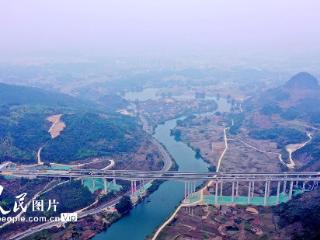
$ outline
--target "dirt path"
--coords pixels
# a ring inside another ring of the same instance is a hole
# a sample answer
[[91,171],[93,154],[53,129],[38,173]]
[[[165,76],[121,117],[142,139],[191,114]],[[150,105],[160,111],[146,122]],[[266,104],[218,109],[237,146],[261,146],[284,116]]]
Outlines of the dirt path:
[[224,157],[228,149],[228,143],[227,130],[230,128],[228,127],[226,128],[224,128],[224,139],[225,147],[221,155],[220,156],[219,160],[218,158],[218,163],[216,168],[216,172],[219,172],[221,165],[222,160]]
[[41,160],[41,152],[43,148],[44,147],[40,147],[37,153],[37,165],[43,165],[44,164]]
[[259,149],[256,147],[240,139],[236,138],[234,139],[230,139],[228,140],[236,141],[240,142],[246,146],[257,151],[261,153],[268,154],[273,154],[277,155],[280,153],[274,152],[266,151]]
[[[211,185],[213,181],[211,179],[203,188],[198,191],[200,195],[200,197],[198,201],[191,203],[181,203],[175,211],[170,217],[167,221],[166,221],[159,227],[155,233],[152,238],[152,240],[156,240],[161,232],[175,217],[179,211],[182,207],[188,207],[195,206],[199,204],[203,203],[203,192],[207,187],[207,186]],[[216,168],[216,172],[219,172],[221,164],[222,161],[228,149],[228,142],[227,131],[229,128],[230,127],[226,127],[225,129],[224,127],[224,139],[225,147],[223,151],[218,160],[218,163]]]
[[312,137],[311,133],[307,133],[309,132],[306,133],[309,139],[305,142],[300,144],[290,144],[286,146],[286,151],[288,152],[289,156],[288,161],[289,159],[289,163],[286,164],[287,167],[291,169],[293,169],[296,165],[292,157],[292,154],[298,150],[304,147],[310,142],[312,141]]

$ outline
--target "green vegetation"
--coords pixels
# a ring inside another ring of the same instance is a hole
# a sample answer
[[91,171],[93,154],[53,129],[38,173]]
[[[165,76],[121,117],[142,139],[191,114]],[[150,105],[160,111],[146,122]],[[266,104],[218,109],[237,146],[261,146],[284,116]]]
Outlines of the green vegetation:
[[[54,199],[59,203],[57,206],[57,213],[72,212],[79,209],[83,208],[89,205],[94,202],[94,197],[91,193],[88,188],[83,186],[80,181],[70,181],[70,182],[58,186],[49,192],[45,194],[42,198],[47,203],[49,199],[53,200]],[[53,212],[47,214],[51,215]]]
[[68,95],[55,92],[52,92],[37,88],[21,86],[11,85],[0,83],[0,105],[39,105],[49,107],[64,107],[81,108],[79,107],[86,108],[90,108],[90,105],[94,105],[96,108],[96,105],[90,102],[85,101],[72,97]]
[[188,115],[187,114],[187,118],[186,116],[185,118],[181,120],[182,119],[177,120],[177,126],[184,127],[189,127],[197,125],[200,125],[194,122],[197,122],[193,120],[197,119],[196,118],[196,115],[192,114]]
[[295,197],[290,202],[284,203],[279,206],[273,208],[273,210],[279,217],[279,223],[280,228],[284,228],[290,225],[297,227],[297,224],[301,224],[303,228],[301,231],[294,231],[293,233],[294,235],[292,239],[309,239],[311,240],[320,239],[320,207],[319,203],[320,199],[320,194],[319,190],[315,190],[315,191],[302,194]]
[[[9,161],[24,163],[31,163],[36,161],[36,153],[40,147],[44,147],[41,154],[42,159],[46,161],[54,161],[66,163],[73,160],[125,152],[134,151],[139,144],[139,140],[142,136],[142,132],[135,119],[117,114],[112,114],[104,115],[96,113],[84,113],[64,114],[63,119],[67,126],[62,135],[52,140],[48,132],[50,124],[46,119],[49,115],[56,113],[54,110],[40,106],[14,105],[2,105],[0,108],[0,159],[3,161]],[[62,112],[68,110],[60,109]]]
[[[230,122],[230,126],[229,133],[233,135],[234,135],[238,134],[245,118],[245,115],[242,113],[232,113],[228,115],[228,118],[231,123]],[[233,126],[232,124],[233,121]]]
[[[0,83],[0,157],[1,161],[9,161],[25,163],[31,163],[36,161],[38,148],[44,147],[41,153],[42,160],[49,162],[55,161],[63,163],[86,158],[131,152],[136,150],[140,143],[143,135],[143,131],[134,118],[117,114],[110,110],[115,110],[116,106],[123,106],[127,103],[121,99],[116,98],[114,105],[107,111],[101,111],[101,108],[94,104],[66,95],[29,87],[14,86]],[[62,120],[66,123],[66,127],[59,137],[52,139],[48,131],[51,125],[47,119],[47,117],[54,114],[63,114]]]
[[292,108],[287,109],[286,111],[282,112],[280,116],[284,119],[287,120],[292,120],[296,119],[299,115],[299,111],[292,107]]
[[[294,158],[296,158],[298,156],[306,156],[304,157],[311,159],[305,167],[311,166],[312,165],[320,159],[320,135],[317,135],[313,137],[312,141],[303,148],[302,148],[298,150],[294,153]],[[318,169],[320,168],[316,169],[314,170],[320,170]]]
[[289,144],[300,143],[307,140],[307,138],[306,134],[298,130],[290,128],[271,128],[269,129],[257,129],[250,131],[249,136],[255,139],[262,140],[271,140],[276,142],[278,147],[278,148],[282,148],[286,145]]
[[115,207],[116,207],[117,210],[121,215],[129,213],[130,211],[133,207],[131,200],[129,196],[123,196],[119,202],[120,203],[117,203]]
[[316,112],[310,113],[310,122],[318,126],[320,126],[320,111],[318,112]]
[[201,159],[202,157],[201,152],[199,148],[196,148],[195,151],[195,158],[197,159]]
[[108,193],[103,195],[99,200],[100,203],[104,203],[109,201],[115,198],[116,197],[116,193],[115,195],[114,191],[110,191],[112,192],[108,192]]
[[216,166],[209,166],[208,169],[209,172],[216,172]]
[[142,132],[140,128],[133,118],[115,114],[106,116],[100,114],[90,113],[85,113],[81,114],[64,115],[62,120],[66,123],[66,127],[62,135],[48,142],[42,152],[42,157],[44,161],[52,161],[65,163],[74,160],[85,159],[83,158],[111,155],[117,153],[128,152],[135,151],[139,145],[139,141],[142,136]]
[[21,105],[17,106],[6,105],[2,105],[0,109],[0,159],[4,161],[8,160],[18,162],[27,163],[36,159],[36,152],[44,143],[50,139],[50,135],[48,133],[48,123],[46,120],[46,114],[51,111],[38,107],[33,107]]
[[296,88],[297,89],[319,89],[319,85],[317,80],[314,76],[307,72],[300,72],[293,76],[285,85],[285,87],[292,89]]
[[172,129],[170,134],[172,134],[170,135],[175,137],[173,138],[177,141],[181,141],[181,130],[179,129]]
[[128,101],[118,95],[114,94],[107,94],[109,95],[105,95],[98,99],[99,103],[100,103],[110,112],[115,111],[119,109],[124,108],[128,105]]
[[268,91],[267,90],[267,94],[272,97],[275,101],[284,101],[289,99],[290,95],[290,94],[285,91],[281,89],[272,89]]
[[297,118],[302,119],[316,125],[320,125],[320,111],[319,107],[320,103],[320,99],[312,98],[306,98],[300,101],[294,106],[289,108],[281,114],[281,117],[287,120],[293,120]]
[[283,111],[282,110],[276,103],[270,103],[265,105],[261,108],[260,112],[264,115],[270,116],[274,114],[279,114]]
[[39,232],[38,232],[24,238],[24,240],[52,240],[51,233],[49,230],[43,230]]
[[70,106],[78,106],[85,107],[84,103],[72,97],[62,94],[49,92],[35,88],[9,85],[0,83],[0,160],[5,161],[9,160],[14,162],[29,163],[36,160],[36,151],[50,139],[50,135],[48,133],[49,123],[46,119],[46,117],[59,111],[68,111],[67,105]]

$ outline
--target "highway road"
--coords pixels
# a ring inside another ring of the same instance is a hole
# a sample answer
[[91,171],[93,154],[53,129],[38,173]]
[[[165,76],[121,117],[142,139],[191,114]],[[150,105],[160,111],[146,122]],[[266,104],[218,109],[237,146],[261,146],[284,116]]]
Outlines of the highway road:
[[0,170],[0,175],[8,176],[12,176],[24,178],[33,178],[37,177],[48,178],[75,178],[79,179],[84,178],[97,178],[114,179],[129,180],[127,181],[136,180],[175,180],[179,181],[198,180],[224,180],[224,181],[237,179],[240,180],[260,180],[264,181],[265,179],[272,180],[276,180],[284,178],[290,180],[301,179],[299,180],[314,178],[319,178],[320,174],[319,172],[298,172],[266,173],[245,173],[201,172],[200,173],[196,172],[160,171],[146,171],[124,170],[98,170],[94,169],[76,170],[23,170],[8,169],[4,170]]
[[[60,222],[48,222],[41,224],[31,228],[21,233],[18,233],[18,234],[11,237],[10,240],[19,240],[31,235],[37,232],[47,229],[49,229],[56,226],[57,227],[61,227],[64,225]],[[121,198],[123,196],[120,196],[116,198],[93,209],[86,210],[78,214],[78,219],[101,212],[108,207],[114,206]],[[125,194],[129,194],[129,192],[128,192]]]
[[[62,226],[61,222],[48,222],[41,224],[31,228],[10,238],[11,239],[22,239],[33,234],[37,232],[57,226],[58,227]],[[162,155],[164,164],[160,173],[157,174],[161,174],[167,171],[171,168],[173,162],[171,157],[166,150],[157,140],[153,138],[151,142],[157,146],[161,155]],[[78,214],[78,218],[81,218],[101,212],[106,208],[114,206],[121,199],[123,195],[122,195],[118,197],[93,209],[86,210]],[[19,169],[20,175],[25,176],[35,176],[36,173],[31,170],[25,171]],[[87,170],[75,170],[76,174],[79,172],[84,172],[85,174],[92,175],[91,173],[98,170],[92,169]],[[103,171],[109,170],[110,174],[114,174],[109,169],[115,164],[111,162],[111,167],[109,166],[106,168],[99,171]],[[51,172],[47,172],[51,177],[57,173],[61,174],[61,170]],[[71,177],[66,171],[63,175],[66,177]],[[130,191],[124,194],[125,195],[130,195]],[[0,171],[0,175],[5,173]],[[8,175],[12,175],[7,170]]]

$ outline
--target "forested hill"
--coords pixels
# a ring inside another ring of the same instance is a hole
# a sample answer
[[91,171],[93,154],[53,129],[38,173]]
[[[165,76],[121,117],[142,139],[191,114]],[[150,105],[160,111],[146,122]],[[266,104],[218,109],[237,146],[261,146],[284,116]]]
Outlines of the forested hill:
[[44,161],[65,163],[74,160],[79,160],[91,157],[104,156],[110,156],[114,154],[117,154],[136,151],[141,141],[140,139],[143,137],[143,133],[134,118],[127,117],[116,114],[112,115],[104,115],[93,113],[83,113],[79,114],[72,114],[63,116],[62,120],[66,123],[66,128],[62,135],[48,142],[42,150],[42,157]]
[[[278,223],[280,230],[282,236],[290,236],[290,240],[291,239],[304,239],[313,240],[320,239],[320,190],[316,188],[315,190],[294,197],[290,202],[284,203],[279,206],[273,207],[273,210],[278,217]],[[289,238],[282,238],[285,239],[289,239]]]
[[[51,161],[66,162],[105,155],[111,155],[117,152],[125,152],[134,151],[138,145],[136,144],[143,135],[143,131],[137,122],[135,118],[124,116],[113,111],[105,110],[103,106],[75,98],[64,94],[47,91],[35,88],[9,85],[0,83],[0,162],[9,161],[27,163],[36,163],[37,153],[40,147],[43,147],[42,160]],[[66,126],[60,135],[56,138],[52,139],[48,131],[51,125],[47,118],[56,114],[62,114],[62,120]]]
[[320,128],[320,89],[318,79],[309,73],[301,72],[291,77],[286,83],[279,87],[267,90],[248,99],[244,102],[243,107],[246,112],[246,118],[243,123],[250,130],[249,134],[250,138],[273,141],[282,152],[286,153],[285,145],[306,142],[309,138],[306,134],[307,131],[312,137],[312,141],[308,142],[306,146],[293,153],[293,156],[298,166],[304,169],[311,171],[320,169],[319,159],[320,155],[319,141],[320,137],[319,131],[315,131]]
[[285,87],[291,89],[297,88],[300,89],[309,89],[313,90],[318,89],[320,88],[318,81],[314,76],[307,72],[301,72],[293,76],[288,80],[284,86]]
[[98,106],[92,103],[93,102],[88,102],[65,94],[43,90],[38,88],[22,86],[3,84],[5,83],[0,83],[0,105],[7,105],[5,104],[12,105],[43,105],[48,107],[51,106],[71,107],[76,108],[87,108],[92,107],[89,105],[95,105],[94,107]]
[[302,72],[295,75],[291,78],[282,86],[266,91],[258,96],[255,96],[245,102],[243,107],[250,112],[256,112],[257,110],[264,116],[269,117],[267,116],[277,115],[286,120],[292,120],[299,119],[316,126],[320,126],[320,89],[318,81],[315,77],[310,74],[305,72]]

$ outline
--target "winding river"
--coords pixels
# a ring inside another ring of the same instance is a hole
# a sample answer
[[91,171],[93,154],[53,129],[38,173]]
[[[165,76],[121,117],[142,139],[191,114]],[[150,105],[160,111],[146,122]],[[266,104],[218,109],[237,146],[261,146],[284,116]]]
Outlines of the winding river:
[[[96,235],[95,240],[124,240],[128,239],[133,240],[142,240],[151,235],[155,229],[163,223],[171,214],[180,203],[184,196],[184,182],[167,181],[159,186],[159,189],[154,192],[132,210],[129,215],[122,218],[117,222],[111,225],[106,231]],[[193,171],[204,172],[208,171],[208,165],[201,159],[195,158],[195,152],[185,144],[174,140],[169,131],[176,126],[177,119],[173,119],[165,122],[165,123],[157,126],[153,135],[159,142],[163,144],[179,166],[179,171]],[[219,111],[228,111],[230,107],[223,98],[219,102]]]

